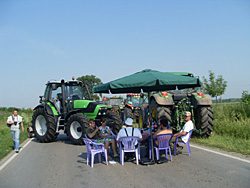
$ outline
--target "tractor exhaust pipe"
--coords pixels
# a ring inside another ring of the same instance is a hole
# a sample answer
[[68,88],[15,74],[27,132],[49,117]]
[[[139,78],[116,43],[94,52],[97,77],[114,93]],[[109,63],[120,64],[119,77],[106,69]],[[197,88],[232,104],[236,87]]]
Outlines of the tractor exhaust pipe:
[[87,93],[89,97],[89,100],[94,100],[92,98],[88,87],[87,84],[88,83],[86,79],[84,82],[84,85],[86,89]]

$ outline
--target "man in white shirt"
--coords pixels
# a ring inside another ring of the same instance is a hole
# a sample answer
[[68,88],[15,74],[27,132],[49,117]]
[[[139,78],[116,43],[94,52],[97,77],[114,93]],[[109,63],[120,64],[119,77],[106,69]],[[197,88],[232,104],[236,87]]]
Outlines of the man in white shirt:
[[22,120],[22,117],[18,115],[18,111],[19,110],[15,109],[12,116],[9,116],[6,123],[10,126],[10,130],[11,132],[12,138],[14,145],[14,149],[17,154],[19,151],[19,143],[20,129],[20,125],[22,128],[22,132],[24,132],[24,128]]
[[[142,137],[140,129],[136,128],[133,127],[133,119],[131,118],[127,118],[125,122],[126,127],[121,129],[118,134],[117,136],[117,140],[119,140],[119,138],[124,137],[130,136],[134,136],[139,137],[142,141]],[[126,153],[130,161],[134,160],[135,158],[131,156],[131,153]]]
[[[193,130],[194,126],[192,121],[191,120],[191,113],[187,111],[184,113],[184,117],[186,122],[184,126],[180,132],[175,134],[174,134],[169,143],[171,149],[173,152],[174,146],[175,141],[176,143],[176,137],[178,136],[182,136],[178,138],[178,141],[186,143],[188,141],[189,135],[189,131]],[[179,149],[179,150],[183,148],[178,147],[177,150]]]

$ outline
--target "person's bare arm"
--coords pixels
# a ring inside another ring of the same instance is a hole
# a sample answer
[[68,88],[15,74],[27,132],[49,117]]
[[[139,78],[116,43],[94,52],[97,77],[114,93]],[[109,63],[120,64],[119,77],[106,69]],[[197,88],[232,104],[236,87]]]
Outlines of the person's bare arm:
[[187,132],[183,131],[184,132],[174,134],[173,136],[183,136],[187,134]]
[[24,132],[24,129],[23,122],[21,122],[22,132]]
[[93,131],[95,132],[89,133],[88,134],[89,139],[90,138],[94,137],[97,132],[98,130],[99,132],[99,127],[98,127]]

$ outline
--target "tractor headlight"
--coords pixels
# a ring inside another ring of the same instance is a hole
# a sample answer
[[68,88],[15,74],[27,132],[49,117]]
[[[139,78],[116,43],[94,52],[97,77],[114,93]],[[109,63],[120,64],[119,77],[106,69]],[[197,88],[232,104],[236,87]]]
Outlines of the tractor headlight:
[[106,112],[103,112],[103,115],[106,115]]
[[98,115],[101,115],[101,112],[99,112]]

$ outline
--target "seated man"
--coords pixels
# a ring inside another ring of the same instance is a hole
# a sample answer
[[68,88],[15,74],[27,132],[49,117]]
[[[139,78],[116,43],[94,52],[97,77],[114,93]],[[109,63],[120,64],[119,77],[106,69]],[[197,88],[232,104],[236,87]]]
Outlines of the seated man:
[[[189,137],[189,133],[188,132],[192,130],[193,130],[194,126],[192,121],[191,120],[191,113],[187,111],[184,113],[184,117],[186,122],[184,126],[180,132],[175,134],[174,134],[169,143],[170,145],[171,150],[173,151],[174,149],[174,144],[176,141],[176,137],[178,136],[182,136],[178,138],[178,141],[186,143],[187,142]],[[178,150],[182,149],[182,147],[177,147],[177,151]]]
[[[169,128],[168,121],[169,120],[162,118],[164,119],[160,119],[160,123],[161,129],[159,129],[153,134],[153,138],[154,138],[159,135],[166,134],[172,134],[172,130],[167,128],[168,126]],[[152,142],[149,142],[151,138],[151,136],[149,136],[148,139],[148,143],[146,147],[146,150],[147,152],[145,156],[148,157],[149,149],[149,144]],[[158,139],[156,139],[153,144],[154,146],[158,146],[159,144],[159,143]]]
[[[161,129],[158,130],[154,133],[153,138],[154,138],[159,135],[166,134],[172,134],[172,130],[170,129],[168,129],[168,120],[166,119],[161,119],[160,122]],[[159,144],[159,142],[157,138],[155,141],[156,146],[160,145]]]
[[[118,155],[115,148],[115,140],[111,139],[111,141],[108,141],[100,138],[99,135],[100,134],[99,131],[99,127],[96,127],[95,125],[95,121],[92,119],[90,119],[89,122],[89,127],[86,132],[87,136],[88,136],[88,138],[97,140],[98,143],[101,143],[105,144],[105,148],[108,152],[109,143],[113,144],[112,145],[112,148],[114,153],[114,157],[117,157]],[[110,157],[109,160],[111,160]]]
[[[133,125],[133,119],[131,118],[127,118],[125,122],[126,127],[121,129],[118,134],[117,136],[117,140],[118,142],[119,138],[129,136],[135,136],[140,138],[141,140],[142,138],[141,132],[138,128],[134,128]],[[134,159],[133,154],[129,153],[126,153],[127,157],[128,155],[128,160],[132,160]]]

